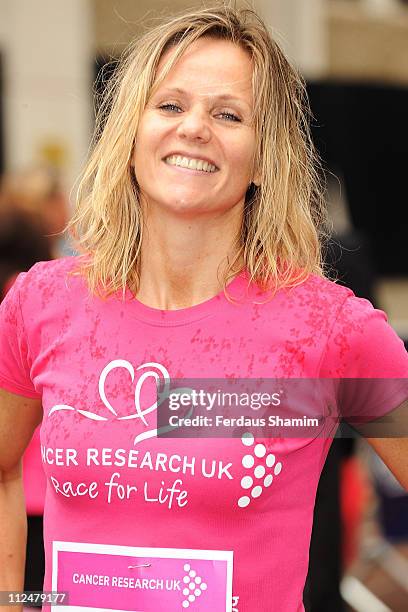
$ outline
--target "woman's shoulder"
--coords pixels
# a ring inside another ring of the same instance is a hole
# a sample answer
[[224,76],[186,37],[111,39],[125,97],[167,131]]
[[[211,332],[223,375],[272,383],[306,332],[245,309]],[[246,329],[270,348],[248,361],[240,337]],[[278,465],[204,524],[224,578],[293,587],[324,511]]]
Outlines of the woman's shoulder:
[[307,278],[298,284],[287,287],[283,287],[276,293],[259,289],[252,294],[254,304],[263,304],[264,312],[266,319],[272,314],[276,314],[296,326],[310,326],[317,330],[323,330],[327,332],[336,321],[347,320],[360,320],[374,312],[379,316],[384,317],[384,313],[375,309],[371,302],[364,298],[357,297],[351,289],[329,278],[315,274],[310,274]]
[[32,281],[38,279],[44,280],[46,279],[51,281],[58,278],[65,276],[75,270],[80,264],[82,258],[79,256],[65,256],[63,257],[46,261],[41,261],[34,264],[27,272],[23,273]]
[[303,282],[283,292],[285,297],[293,306],[297,306],[305,312],[309,310],[317,310],[322,313],[327,312],[340,311],[345,304],[350,300],[357,299],[352,290],[326,277],[320,276],[316,274],[311,274]]
[[384,312],[374,307],[372,303],[367,299],[362,297],[356,296],[353,291],[349,288],[325,277],[321,277],[316,275],[311,275],[304,284],[303,289],[304,293],[310,295],[313,300],[318,303],[321,308],[327,307],[337,310],[338,319],[348,322],[362,320],[368,316],[377,316],[386,319],[386,316]]
[[326,293],[331,296],[338,299],[345,299],[349,295],[354,295],[351,289],[341,284],[337,280],[333,280],[325,276],[321,276],[317,274],[310,274],[304,282],[299,287],[301,290],[302,288],[306,291],[318,291],[320,295]]
[[86,287],[83,278],[75,272],[80,268],[81,256],[68,256],[53,260],[36,262],[27,272],[23,272],[18,275],[13,288],[19,294],[19,298],[22,303],[32,302],[40,299],[50,301],[54,297],[61,296],[68,293],[75,285],[75,293]]
[[387,315],[381,310],[377,308],[367,299],[356,296],[351,289],[325,277],[311,274],[304,282],[288,290],[284,299],[284,306],[288,316],[294,321],[312,328],[319,332],[331,335],[337,330],[346,335],[356,333],[365,335],[364,330],[373,322],[382,325],[387,322]]

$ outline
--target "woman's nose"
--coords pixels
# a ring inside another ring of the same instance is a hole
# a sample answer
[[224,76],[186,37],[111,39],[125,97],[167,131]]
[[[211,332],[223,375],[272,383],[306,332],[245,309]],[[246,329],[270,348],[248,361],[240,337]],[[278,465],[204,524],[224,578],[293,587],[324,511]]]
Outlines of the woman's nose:
[[177,130],[179,137],[206,142],[211,138],[211,130],[208,121],[207,113],[201,108],[195,108],[184,112]]

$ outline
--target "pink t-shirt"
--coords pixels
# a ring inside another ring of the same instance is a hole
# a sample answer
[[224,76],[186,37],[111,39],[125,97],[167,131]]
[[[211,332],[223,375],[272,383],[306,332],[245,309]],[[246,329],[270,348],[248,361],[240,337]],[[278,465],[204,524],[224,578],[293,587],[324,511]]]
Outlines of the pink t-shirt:
[[[228,285],[230,294],[240,298],[239,303],[229,301],[222,293],[199,305],[175,311],[163,311],[145,306],[127,293],[123,302],[121,292],[104,300],[89,295],[83,278],[68,275],[77,258],[68,258],[39,264],[19,277],[0,309],[0,386],[19,395],[43,399],[44,417],[41,429],[42,454],[47,483],[44,517],[45,527],[46,571],[44,590],[69,589],[73,604],[82,600],[82,609],[167,610],[262,612],[302,612],[302,595],[308,564],[308,555],[316,488],[331,441],[322,437],[299,439],[168,439],[155,436],[155,408],[150,409],[153,378],[320,378],[355,377],[408,378],[408,358],[402,342],[386,322],[385,314],[343,287],[314,275],[294,289],[279,291],[272,300],[262,304],[262,293],[253,285],[246,293],[246,276],[243,272]],[[361,408],[372,416],[385,414],[406,399],[406,390],[399,389],[390,397]]]
[[[26,510],[28,515],[40,516],[43,514],[45,493],[46,489],[46,482],[44,472],[42,468],[40,448],[40,428],[38,427],[35,431],[31,440],[23,456],[23,468],[24,490],[26,505]],[[7,292],[11,289],[19,273],[14,273],[8,280],[4,288],[2,299],[6,296]]]
[[46,481],[44,471],[42,467],[40,444],[40,427],[37,427],[23,457],[23,471],[24,493],[25,497],[27,514],[31,516],[43,516],[44,504],[46,489]]

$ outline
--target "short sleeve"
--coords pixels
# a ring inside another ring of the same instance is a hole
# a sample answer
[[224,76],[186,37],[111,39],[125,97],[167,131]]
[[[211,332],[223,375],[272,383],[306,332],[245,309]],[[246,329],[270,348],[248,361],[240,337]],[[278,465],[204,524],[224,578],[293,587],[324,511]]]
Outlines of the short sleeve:
[[26,273],[20,273],[15,282],[0,305],[0,387],[12,393],[31,398],[40,398],[41,396],[36,390],[30,377],[31,363],[31,357],[26,330],[24,325],[20,301],[20,291],[26,277]]
[[408,397],[408,354],[402,341],[388,323],[386,314],[382,311],[374,308],[369,301],[349,295],[343,303],[327,341],[327,345],[321,364],[320,377],[325,378],[342,378],[339,411],[345,420],[351,415],[364,422],[372,421],[385,415],[401,405]]

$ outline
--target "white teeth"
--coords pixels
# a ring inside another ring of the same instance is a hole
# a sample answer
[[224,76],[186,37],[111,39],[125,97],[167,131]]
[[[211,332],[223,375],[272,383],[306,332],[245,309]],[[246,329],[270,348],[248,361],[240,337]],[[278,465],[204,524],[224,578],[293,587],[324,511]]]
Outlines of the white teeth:
[[207,172],[212,173],[216,171],[216,166],[207,162],[203,160],[191,158],[184,157],[179,155],[173,155],[165,158],[165,162],[170,165],[174,165],[195,170],[199,170]]

